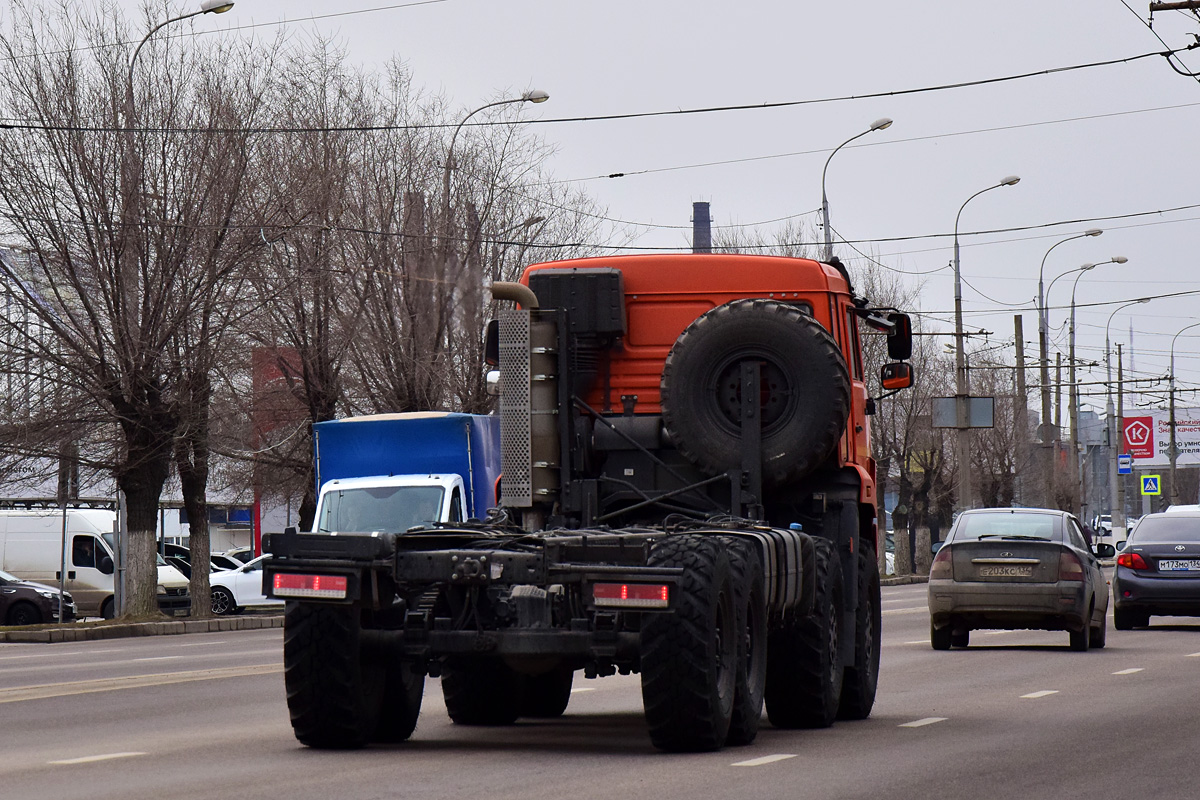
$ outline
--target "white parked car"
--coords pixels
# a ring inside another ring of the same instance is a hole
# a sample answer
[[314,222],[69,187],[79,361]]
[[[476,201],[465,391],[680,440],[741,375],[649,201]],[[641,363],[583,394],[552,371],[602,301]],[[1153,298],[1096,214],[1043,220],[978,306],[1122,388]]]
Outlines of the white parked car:
[[271,554],[264,554],[235,569],[213,572],[210,577],[212,612],[217,615],[233,614],[251,606],[282,606],[284,601],[279,599],[266,597],[262,591],[263,563]]

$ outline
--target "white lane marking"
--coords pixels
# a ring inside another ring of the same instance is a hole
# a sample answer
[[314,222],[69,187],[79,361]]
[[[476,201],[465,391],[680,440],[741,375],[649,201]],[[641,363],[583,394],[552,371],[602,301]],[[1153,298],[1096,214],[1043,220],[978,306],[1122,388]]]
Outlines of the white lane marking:
[[917,640],[904,642],[904,644],[909,645],[927,645],[931,644],[931,640],[927,639],[922,640]]
[[1003,635],[1015,633],[1015,631],[1003,630],[999,630],[995,631],[988,631],[984,632],[984,635],[994,636],[997,635]]
[[173,660],[182,658],[182,656],[172,655],[174,656],[143,657],[135,658],[134,661],[141,662],[150,661]]
[[937,717],[929,717],[901,724],[897,727],[910,728],[914,728],[921,727],[937,723],[942,721],[946,721],[949,718]]
[[226,640],[218,640],[214,641],[210,641],[180,644],[179,647],[185,647],[206,646],[226,644]]
[[67,765],[89,763],[117,759],[147,755],[145,752],[120,752],[115,753],[83,757],[71,759],[55,760],[46,763],[53,765]]
[[1114,675],[1126,675],[1133,674],[1138,672],[1143,671],[1144,668],[1129,668],[1127,669],[1118,671],[1111,673]]
[[1027,694],[1021,696],[1022,699],[1037,699],[1058,693],[1058,690],[1043,690]]
[[757,758],[739,762],[735,762],[730,766],[741,767],[751,767],[760,766],[796,757],[796,754],[774,754]]
[[283,664],[265,664],[241,667],[221,668],[143,675],[29,686],[22,686],[0,689],[0,704],[6,703],[126,689],[175,684],[196,681],[283,673]]
[[590,692],[597,690],[593,687],[586,687],[584,688],[574,688],[571,690],[571,694]]
[[[60,651],[47,649],[43,652],[32,654],[5,656],[0,656],[0,661],[36,658],[56,658],[65,656],[90,655],[108,653],[121,652],[117,649],[86,650],[68,651]],[[46,647],[43,645],[36,645],[39,647]]]
[[1185,657],[1200,657],[1200,651],[1196,653],[1189,654]]
[[888,609],[882,610],[881,614],[902,614],[922,612],[928,612],[928,606],[923,604],[923,606],[894,609]]

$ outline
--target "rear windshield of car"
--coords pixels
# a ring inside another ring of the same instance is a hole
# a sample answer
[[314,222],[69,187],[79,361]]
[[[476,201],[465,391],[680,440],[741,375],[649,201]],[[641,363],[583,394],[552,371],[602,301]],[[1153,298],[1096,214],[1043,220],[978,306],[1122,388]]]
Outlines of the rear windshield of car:
[[1020,513],[966,514],[961,517],[954,531],[953,537],[955,541],[995,538],[1031,538],[1049,541],[1062,539],[1059,529],[1060,517],[1056,515]]
[[1130,537],[1130,541],[1142,544],[1177,542],[1200,541],[1200,516],[1151,516],[1143,518]]

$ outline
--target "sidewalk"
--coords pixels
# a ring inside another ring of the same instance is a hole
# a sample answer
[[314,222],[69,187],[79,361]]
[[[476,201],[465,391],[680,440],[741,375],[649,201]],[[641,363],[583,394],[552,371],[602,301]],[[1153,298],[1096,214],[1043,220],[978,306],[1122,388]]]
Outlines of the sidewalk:
[[283,628],[283,615],[249,615],[192,620],[169,620],[129,623],[116,622],[72,623],[61,625],[32,626],[27,628],[0,629],[0,643],[50,643],[88,641],[143,636],[173,635],[273,628]]

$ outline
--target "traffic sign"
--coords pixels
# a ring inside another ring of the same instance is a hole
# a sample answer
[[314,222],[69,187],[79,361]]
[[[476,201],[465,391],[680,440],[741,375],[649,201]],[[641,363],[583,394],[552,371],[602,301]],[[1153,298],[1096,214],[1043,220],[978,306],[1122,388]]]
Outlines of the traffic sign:
[[1133,458],[1132,454],[1119,454],[1117,460],[1117,470],[1118,474],[1132,474]]
[[1160,475],[1141,475],[1141,494],[1149,496],[1158,496],[1162,494],[1161,490]]

